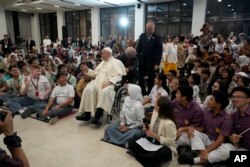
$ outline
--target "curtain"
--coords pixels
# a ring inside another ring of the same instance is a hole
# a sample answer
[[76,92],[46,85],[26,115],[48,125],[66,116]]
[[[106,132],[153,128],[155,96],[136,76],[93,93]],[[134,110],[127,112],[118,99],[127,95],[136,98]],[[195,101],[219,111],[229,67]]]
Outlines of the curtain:
[[[19,25],[20,37],[24,39],[25,40],[27,40],[30,36],[31,38],[31,15],[28,13],[19,13],[21,12],[18,13]],[[24,43],[22,43],[22,46],[26,44]]]
[[7,29],[7,33],[9,36],[12,42],[12,43],[16,43],[15,42],[14,27],[12,13],[12,11],[5,11],[6,23]]

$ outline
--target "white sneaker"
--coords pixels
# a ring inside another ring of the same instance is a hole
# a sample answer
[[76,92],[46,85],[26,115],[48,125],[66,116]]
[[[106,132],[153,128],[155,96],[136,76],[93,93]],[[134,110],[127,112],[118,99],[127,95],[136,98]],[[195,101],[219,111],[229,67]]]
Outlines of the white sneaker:
[[49,123],[50,125],[54,125],[59,119],[59,117],[57,116],[55,117],[53,117],[49,119]]

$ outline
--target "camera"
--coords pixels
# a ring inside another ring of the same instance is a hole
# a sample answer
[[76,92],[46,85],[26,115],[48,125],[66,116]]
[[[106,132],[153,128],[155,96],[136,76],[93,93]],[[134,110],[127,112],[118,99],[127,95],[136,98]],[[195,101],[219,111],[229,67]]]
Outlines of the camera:
[[8,113],[4,111],[0,111],[0,121],[4,121],[5,117],[6,119],[7,114]]

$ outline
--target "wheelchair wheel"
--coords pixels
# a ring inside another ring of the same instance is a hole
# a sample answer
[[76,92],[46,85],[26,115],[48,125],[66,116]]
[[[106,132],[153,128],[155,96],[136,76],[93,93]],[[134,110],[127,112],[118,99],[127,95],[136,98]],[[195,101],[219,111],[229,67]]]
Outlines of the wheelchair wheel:
[[113,104],[112,111],[111,111],[113,115],[117,115],[115,116],[119,117],[119,114],[122,108],[124,101],[126,95],[127,97],[127,88],[125,86],[121,86],[116,93],[115,99]]

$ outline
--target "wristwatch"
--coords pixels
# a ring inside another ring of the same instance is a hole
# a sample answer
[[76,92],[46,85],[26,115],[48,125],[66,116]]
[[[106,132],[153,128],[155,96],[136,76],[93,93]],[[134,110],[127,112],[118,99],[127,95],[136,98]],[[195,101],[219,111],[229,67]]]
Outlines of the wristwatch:
[[4,143],[11,152],[14,148],[21,147],[21,143],[22,141],[20,137],[18,135],[17,137],[17,132],[16,132],[12,135],[4,137]]

